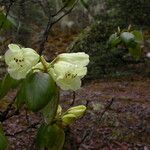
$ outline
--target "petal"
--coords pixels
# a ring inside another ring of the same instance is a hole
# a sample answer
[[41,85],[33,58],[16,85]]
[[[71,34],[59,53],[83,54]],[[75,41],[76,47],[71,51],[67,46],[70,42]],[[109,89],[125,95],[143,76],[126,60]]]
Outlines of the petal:
[[61,61],[57,62],[54,66],[54,68],[56,75],[61,76],[63,76],[64,77],[67,72],[69,72],[73,74],[77,74],[77,76],[82,77],[84,77],[87,73],[87,67],[83,67],[74,65],[67,62]]
[[65,80],[61,79],[62,80],[57,80],[56,82],[58,86],[61,86],[59,87],[63,90],[71,90],[75,91],[79,89],[80,89],[81,85],[81,82],[80,78],[76,77],[78,78],[76,78],[72,80],[67,80],[69,81]]
[[21,50],[19,46],[16,44],[9,44],[8,46],[11,51],[13,52],[17,52]]
[[17,80],[22,79],[26,77],[26,73],[24,72],[20,73],[19,68],[18,70],[14,69],[8,68],[8,72],[12,78],[16,79]]
[[54,63],[54,68],[56,75],[61,76],[65,76],[65,74],[71,70],[74,70],[75,65],[73,65],[70,63],[63,61],[58,61],[55,65]]
[[22,51],[21,50],[17,51],[13,51],[9,50],[8,51],[7,50],[5,54],[4,58],[5,56],[5,61],[7,65],[9,65],[13,62],[15,62],[14,59],[15,58],[21,58],[22,60],[23,56]]
[[59,55],[58,57],[60,61],[65,61],[71,63],[75,65],[82,66],[86,66],[89,62],[89,55],[88,55],[83,52],[78,52],[80,53],[64,53]]
[[56,83],[62,90],[70,90],[70,86],[64,82],[62,81],[64,80],[57,80]]
[[80,89],[81,85],[81,79],[80,78],[76,78],[70,83],[71,87],[71,90],[76,91],[76,90]]
[[83,78],[87,73],[87,67],[76,67],[74,70],[74,74],[77,74],[78,77]]
[[21,66],[14,61],[12,59],[8,65],[9,68],[13,68],[16,69],[20,67]]
[[36,51],[30,48],[22,48],[23,53],[24,57],[24,59],[31,63],[32,65],[33,63],[33,66],[38,63],[38,62],[40,58],[40,57]]

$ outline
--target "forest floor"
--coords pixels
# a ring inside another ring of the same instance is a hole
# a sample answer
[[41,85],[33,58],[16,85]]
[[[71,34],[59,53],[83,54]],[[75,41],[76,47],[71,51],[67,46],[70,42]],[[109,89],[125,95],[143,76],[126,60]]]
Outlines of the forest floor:
[[[150,78],[136,76],[126,78],[106,79],[102,79],[90,81],[85,81],[82,88],[75,93],[75,95],[71,92],[61,91],[61,104],[64,111],[72,105],[76,106],[77,105],[83,104],[87,106],[87,111],[84,117],[80,119],[70,126],[70,129],[66,137],[67,144],[65,144],[64,150],[132,150],[150,150],[150,82]],[[40,115],[27,111],[23,108],[20,113],[15,115],[11,117],[3,123],[4,130],[8,138],[10,145],[9,150],[34,150],[33,145],[34,141],[34,137],[36,133],[36,126],[41,120]],[[47,44],[47,49],[46,54],[49,53],[51,57],[59,53],[64,52],[69,43],[73,40],[74,35],[69,36],[62,34],[59,38],[54,36],[53,40],[50,36],[49,40],[50,44]],[[5,98],[6,102],[0,101],[0,110],[4,110],[7,106],[12,100],[15,94],[15,91],[11,91]]]

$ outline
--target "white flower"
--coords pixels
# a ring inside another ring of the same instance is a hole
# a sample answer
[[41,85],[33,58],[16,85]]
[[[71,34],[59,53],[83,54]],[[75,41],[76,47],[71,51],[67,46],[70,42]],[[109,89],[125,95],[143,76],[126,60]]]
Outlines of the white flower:
[[22,48],[15,44],[10,44],[8,45],[9,49],[5,54],[5,61],[8,66],[8,72],[12,78],[19,80],[20,79],[25,78],[28,73],[32,68],[32,67],[38,63],[40,57],[39,56],[33,49],[29,48]]
[[61,54],[58,56],[58,60],[53,66],[53,68],[51,68],[50,67],[49,72],[55,81],[58,86],[60,86],[61,89],[66,90],[71,90],[75,91],[79,89],[81,86],[81,79],[85,76],[87,72],[87,68],[86,66],[89,62],[89,56],[87,54],[83,53],[74,53],[72,54]]

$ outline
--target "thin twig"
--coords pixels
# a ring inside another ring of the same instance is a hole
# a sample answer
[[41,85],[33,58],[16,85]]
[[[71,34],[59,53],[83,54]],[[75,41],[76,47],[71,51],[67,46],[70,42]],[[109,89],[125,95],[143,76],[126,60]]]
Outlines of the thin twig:
[[43,38],[41,43],[40,46],[39,54],[42,55],[42,52],[46,49],[44,47],[46,42],[47,42],[48,37],[50,30],[52,26],[51,21],[52,17],[50,16],[45,30],[43,34]]
[[17,110],[8,116],[9,112],[14,109],[12,107],[16,98],[16,96],[15,96],[12,101],[7,107],[5,111],[1,112],[0,117],[0,122],[3,122],[8,119],[15,115],[17,115],[19,113],[18,110]]
[[66,8],[67,4],[65,5],[64,6],[59,9],[61,10],[59,10],[54,14],[51,16],[54,17],[56,16]]
[[74,90],[72,94],[73,94],[72,101],[73,102],[69,105],[72,106],[73,106],[75,102],[76,97],[76,93]]
[[113,97],[110,101],[110,103],[109,101],[105,108],[101,114],[101,116],[99,118],[100,123],[104,115],[108,110],[110,108],[114,101],[114,99]]
[[79,0],[77,0],[69,10],[67,11],[61,16],[53,22],[52,21],[52,25],[56,23],[61,20],[64,16],[68,15],[73,9],[75,7]]
[[82,144],[83,144],[87,137],[91,135],[93,132],[90,130],[86,130],[83,135],[82,139],[81,140],[78,144],[78,150]]
[[41,124],[39,122],[35,122],[37,123],[32,124],[26,128],[20,131],[16,132],[13,134],[6,134],[4,135],[9,136],[13,137],[22,133],[26,132],[31,129],[37,129],[37,125]]
[[78,2],[80,0],[77,0],[72,7],[61,16],[55,20],[54,21],[54,17],[51,15],[50,14],[49,19],[45,30],[43,34],[43,38],[40,45],[39,50],[39,54],[42,55],[42,54],[45,49],[45,43],[47,42],[49,33],[54,24],[55,24],[59,21],[65,16],[70,13]]

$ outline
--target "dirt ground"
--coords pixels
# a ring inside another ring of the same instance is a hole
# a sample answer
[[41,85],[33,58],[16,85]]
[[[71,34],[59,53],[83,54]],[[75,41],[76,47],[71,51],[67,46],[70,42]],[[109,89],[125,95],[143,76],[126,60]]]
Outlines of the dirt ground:
[[[67,143],[64,150],[72,150],[76,149],[81,150],[149,150],[150,148],[150,125],[149,127],[150,119],[150,79],[135,77],[137,78],[125,79],[110,79],[90,81],[85,83],[81,90],[77,91],[75,95],[75,99],[74,106],[76,105],[83,104],[87,105],[87,111],[84,117],[80,119],[71,125],[69,133],[66,138]],[[33,143],[34,137],[36,130],[33,125],[41,121],[40,115],[27,112],[23,109],[20,114],[12,117],[8,120],[3,123],[4,129],[7,136],[9,140],[10,145],[9,150],[24,150],[33,149]],[[73,92],[65,92],[61,91],[61,104],[64,110],[68,108],[72,104],[73,98]],[[14,94],[12,91],[7,97],[7,99],[11,99]],[[29,125],[32,128],[28,128]]]

